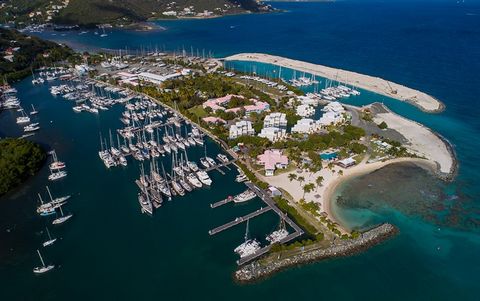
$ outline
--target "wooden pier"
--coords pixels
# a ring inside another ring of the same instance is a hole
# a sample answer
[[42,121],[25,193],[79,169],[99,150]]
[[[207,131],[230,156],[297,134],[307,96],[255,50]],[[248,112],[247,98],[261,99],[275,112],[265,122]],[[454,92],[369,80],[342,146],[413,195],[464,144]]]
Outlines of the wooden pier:
[[231,170],[229,166],[227,165],[233,164],[236,160],[237,159],[233,159],[227,162],[224,162],[220,164],[214,165],[216,166],[211,166],[207,168],[204,169],[204,171],[208,172],[213,170],[217,170],[219,172],[223,175],[225,175],[225,172],[219,168],[223,167],[227,168],[225,169]]
[[226,204],[234,201],[234,197],[229,197],[225,199],[214,203],[211,203],[210,206],[212,208],[216,208]]
[[245,222],[250,219],[260,215],[272,209],[270,206],[268,206],[259,209],[242,217],[238,217],[234,220],[221,226],[220,226],[209,231],[209,234],[212,235],[216,234],[232,227],[241,223]]

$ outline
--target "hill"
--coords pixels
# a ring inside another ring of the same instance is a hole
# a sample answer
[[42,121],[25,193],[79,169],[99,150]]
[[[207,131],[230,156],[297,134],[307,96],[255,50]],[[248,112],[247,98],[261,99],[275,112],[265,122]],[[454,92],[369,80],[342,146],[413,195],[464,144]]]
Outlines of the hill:
[[7,0],[1,9],[8,16],[7,20],[14,21],[18,24],[24,23],[26,24],[52,22],[56,24],[90,26],[107,23],[120,25],[160,18],[201,18],[248,12],[270,11],[271,7],[255,0],[179,0],[173,1],[167,0],[51,0]]
[[0,72],[1,80],[7,79],[7,81],[15,81],[27,76],[31,73],[31,70],[41,66],[50,66],[55,62],[63,60],[73,54],[72,50],[65,46],[58,45],[58,44],[35,37],[25,35],[15,30],[0,28]]

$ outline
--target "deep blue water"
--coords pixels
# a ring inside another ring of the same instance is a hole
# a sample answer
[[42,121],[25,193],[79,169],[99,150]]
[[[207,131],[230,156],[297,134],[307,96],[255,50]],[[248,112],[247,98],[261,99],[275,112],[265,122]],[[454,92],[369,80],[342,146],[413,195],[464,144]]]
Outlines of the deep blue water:
[[[232,211],[226,209],[219,214],[205,207],[211,198],[220,199],[225,193],[221,187],[192,197],[191,203],[178,201],[163,208],[162,215],[147,221],[136,211],[136,201],[128,200],[122,186],[97,196],[102,182],[109,188],[138,171],[105,171],[95,155],[98,127],[112,127],[87,116],[70,115],[60,116],[68,126],[49,130],[48,143],[71,148],[72,172],[79,170],[84,177],[68,179],[68,191],[81,189],[87,191],[83,202],[75,201],[72,209],[88,216],[79,216],[67,228],[62,248],[50,255],[66,267],[42,279],[32,277],[30,270],[36,260],[32,244],[25,238],[19,255],[0,270],[0,279],[7,284],[6,296],[29,296],[27,288],[39,294],[41,300],[81,299],[86,296],[104,297],[108,299],[151,299],[156,298],[179,299],[285,299],[386,300],[478,300],[480,238],[479,234],[480,190],[477,184],[479,173],[478,151],[480,81],[477,73],[480,68],[480,3],[472,2],[458,5],[454,1],[364,2],[357,0],[331,3],[275,3],[275,7],[284,8],[288,12],[260,15],[246,15],[206,20],[157,22],[166,29],[151,32],[113,31],[103,39],[91,33],[41,34],[45,37],[66,42],[79,49],[106,48],[138,49],[161,48],[190,51],[190,47],[222,56],[240,52],[265,52],[378,76],[427,92],[445,103],[447,110],[440,114],[426,114],[409,105],[366,92],[358,102],[382,101],[396,112],[425,124],[443,135],[453,143],[460,163],[459,173],[454,182],[441,186],[446,195],[453,195],[459,221],[440,225],[417,215],[388,208],[378,211],[351,207],[338,214],[353,226],[357,220],[390,221],[399,226],[401,234],[393,240],[354,257],[324,262],[286,271],[258,284],[243,286],[234,285],[229,277],[234,268],[234,258],[229,250],[239,241],[242,228],[218,238],[210,239],[205,234],[208,228],[234,216]],[[63,112],[56,100],[54,106],[45,92],[31,91],[22,94],[29,101],[43,102],[46,110]],[[90,169],[99,174],[102,181],[98,183],[88,178]],[[75,161],[83,155],[92,157],[85,166]],[[32,220],[25,228],[39,230],[38,221]],[[263,227],[272,227],[276,219],[266,217]],[[11,201],[0,205],[15,211]],[[382,196],[378,195],[371,201],[382,204]],[[2,128],[10,125],[2,114]],[[23,82],[23,89],[28,90],[29,82]],[[85,139],[80,148],[76,139]],[[15,198],[27,197],[26,191]],[[89,271],[85,263],[94,265]],[[95,138],[80,138],[89,135]]]

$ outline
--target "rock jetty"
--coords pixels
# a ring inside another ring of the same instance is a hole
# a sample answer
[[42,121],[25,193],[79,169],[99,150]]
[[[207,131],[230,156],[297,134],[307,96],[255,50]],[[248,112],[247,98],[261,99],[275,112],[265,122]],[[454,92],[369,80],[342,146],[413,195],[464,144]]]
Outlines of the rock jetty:
[[237,282],[244,283],[253,282],[266,277],[287,268],[326,259],[347,256],[358,253],[382,242],[392,237],[398,233],[398,229],[392,224],[385,223],[366,232],[361,234],[358,238],[345,240],[336,240],[341,242],[338,242],[327,248],[309,250],[298,254],[283,258],[266,263],[256,261],[242,267],[234,273],[234,278]]

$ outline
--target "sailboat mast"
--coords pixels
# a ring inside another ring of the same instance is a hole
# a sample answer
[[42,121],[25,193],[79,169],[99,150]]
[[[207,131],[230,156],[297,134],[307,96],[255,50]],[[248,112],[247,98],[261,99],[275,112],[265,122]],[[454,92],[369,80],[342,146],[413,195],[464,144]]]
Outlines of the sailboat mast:
[[53,199],[50,191],[48,186],[46,186],[47,191],[49,195],[51,201],[53,201]]
[[38,249],[37,248],[37,252],[41,261],[43,267],[44,266],[45,266],[44,260],[43,259]]

